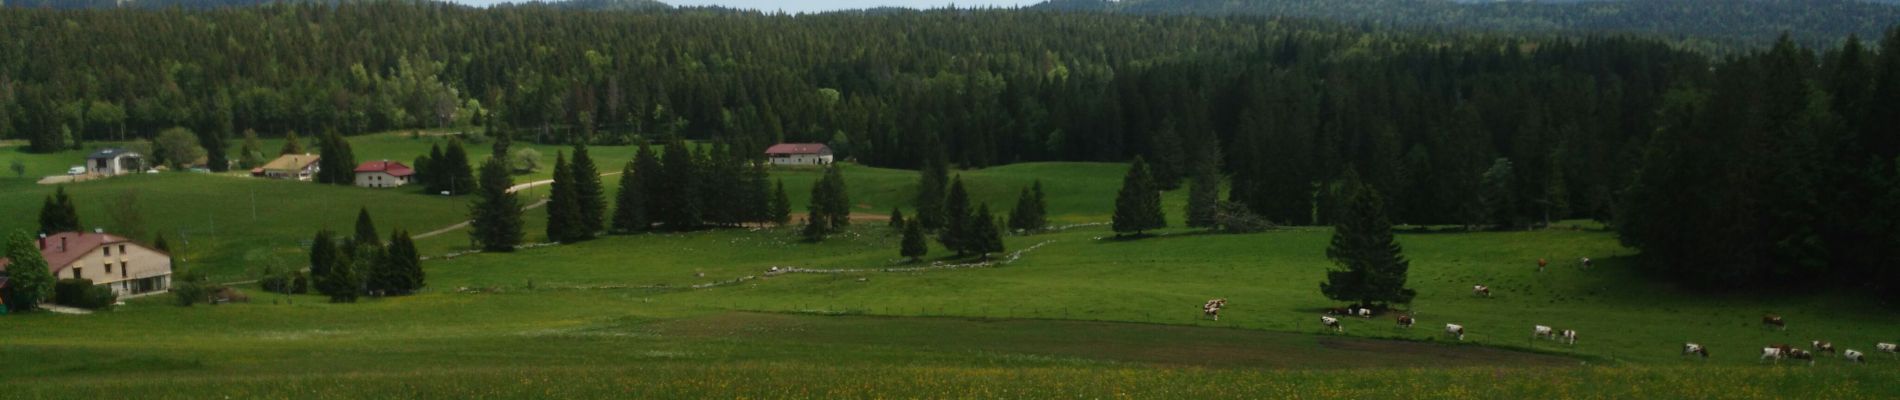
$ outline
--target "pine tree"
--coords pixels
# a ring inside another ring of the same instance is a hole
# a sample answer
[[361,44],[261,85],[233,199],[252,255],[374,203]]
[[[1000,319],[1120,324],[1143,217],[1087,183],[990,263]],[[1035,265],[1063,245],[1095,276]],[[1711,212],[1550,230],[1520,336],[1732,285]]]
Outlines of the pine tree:
[[922,227],[920,222],[913,220],[904,223],[902,242],[901,243],[900,255],[906,258],[911,262],[916,262],[928,253],[928,247],[925,241]]
[[368,212],[366,207],[360,209],[355,224],[355,234],[352,238],[353,242],[360,244],[367,245],[379,246],[383,245],[380,240],[373,222]]
[[834,197],[838,195],[833,189],[834,183],[832,174],[828,173],[813,184],[811,191],[805,228],[803,233],[808,240],[815,241],[822,241],[825,236],[838,231],[841,226],[834,224],[835,219],[832,214],[835,202]]
[[990,254],[1004,251],[1000,224],[986,204],[979,206],[977,213],[967,221],[972,225],[968,230],[970,236],[967,244],[968,252],[980,255],[984,259],[988,259]]
[[280,148],[279,155],[305,154],[306,152],[296,132],[287,132],[284,145]]
[[[441,186],[437,191],[448,191],[453,195],[460,195],[472,193],[479,189],[470,159],[461,139],[452,137],[442,156],[432,160],[432,167],[439,176]],[[504,173],[508,172],[507,168],[506,155],[490,157],[500,162]]]
[[583,224],[578,207],[577,190],[572,173],[573,167],[566,161],[564,153],[557,152],[557,158],[553,166],[553,182],[550,187],[550,196],[545,208],[547,215],[546,235],[550,241],[569,243],[582,240]]
[[577,229],[578,238],[582,240],[592,239],[600,232],[605,230],[606,207],[604,198],[605,194],[597,167],[589,154],[588,147],[583,143],[574,145],[574,156],[570,163],[570,177],[573,179],[577,216],[581,223]]
[[39,217],[40,227],[40,232],[48,235],[66,232],[74,232],[83,230],[78,219],[76,208],[72,201],[71,197],[66,194],[63,184],[57,188],[55,194],[46,198],[42,206]]
[[243,134],[243,141],[241,145],[239,157],[239,166],[247,170],[259,167],[266,163],[260,141],[255,131],[246,129]]
[[850,225],[851,203],[846,186],[846,182],[842,175],[841,168],[835,163],[827,167],[826,173],[821,181],[825,183],[823,188],[830,193],[825,198],[824,207],[828,225],[833,232]]
[[666,173],[658,157],[647,143],[642,141],[633,161],[633,169],[641,186],[642,201],[647,229],[651,229],[651,223],[661,222],[660,215],[663,192],[667,186],[665,182]]
[[770,204],[770,219],[774,224],[782,226],[790,222],[790,212],[791,205],[782,180],[778,180],[775,184],[774,190]]
[[452,167],[448,166],[446,157],[440,145],[432,144],[430,152],[423,157],[427,162],[427,166],[415,166],[418,172],[416,179],[423,183],[426,191],[430,194],[440,193],[447,190],[447,181]]
[[8,285],[0,290],[7,308],[15,312],[26,312],[35,309],[38,305],[52,298],[55,280],[46,261],[36,245],[32,236],[23,232],[17,232],[7,236],[7,243],[4,256],[10,260],[8,267]]
[[893,208],[892,213],[889,218],[888,225],[890,228],[901,230],[907,225],[903,214],[900,208]]
[[1326,255],[1336,266],[1327,272],[1327,281],[1320,284],[1321,292],[1330,299],[1357,302],[1361,304],[1408,304],[1415,295],[1415,291],[1406,287],[1409,263],[1402,254],[1402,249],[1393,238],[1390,222],[1385,213],[1384,203],[1377,191],[1360,180],[1356,172],[1349,169],[1344,176],[1343,206],[1337,216],[1334,234]]
[[646,210],[644,188],[642,177],[639,171],[635,169],[635,163],[630,161],[623,168],[619,182],[619,188],[615,198],[615,205],[612,224],[612,230],[617,233],[631,233],[647,230],[650,226]]
[[309,252],[309,272],[319,289],[325,287],[323,281],[330,277],[329,272],[332,268],[337,268],[343,259],[333,234],[329,229],[318,230],[312,241],[312,246]]
[[232,102],[227,91],[218,91],[206,105],[206,110],[201,111],[200,116],[206,120],[201,123],[201,146],[205,149],[207,168],[213,172],[225,172],[229,170],[231,164],[227,154],[228,147],[226,143],[230,135],[234,133],[234,114]]
[[1517,213],[1518,209],[1517,198],[1513,185],[1516,179],[1513,163],[1508,159],[1499,157],[1483,175],[1481,180],[1481,187],[1483,191],[1480,198],[1486,217],[1487,222],[1503,228],[1509,228],[1519,225]]
[[944,213],[945,187],[948,181],[948,167],[939,157],[930,158],[920,171],[920,181],[917,197],[914,201],[915,218],[921,223],[924,229],[933,231],[947,227]]
[[515,246],[521,243],[523,234],[522,207],[515,194],[507,191],[513,184],[504,160],[491,156],[482,166],[480,184],[477,190],[478,195],[471,208],[471,234],[475,242],[481,245],[484,250],[500,252],[512,252]]
[[1114,231],[1119,235],[1127,234],[1142,235],[1145,231],[1165,227],[1160,201],[1160,192],[1152,180],[1145,160],[1138,156],[1133,163],[1124,180],[1123,186],[1118,194],[1112,223]]
[[354,185],[354,175],[353,171],[356,165],[356,161],[349,143],[343,136],[332,131],[325,134],[320,143],[322,147],[319,162],[320,169],[316,182],[339,185]]
[[398,229],[391,235],[388,246],[381,255],[373,276],[368,281],[368,288],[373,293],[386,296],[411,294],[422,287],[424,274],[420,265],[420,257],[411,238],[406,231]]
[[1220,166],[1221,153],[1218,146],[1218,138],[1210,137],[1200,140],[1193,154],[1189,176],[1189,195],[1186,213],[1188,227],[1209,228],[1214,227],[1217,215],[1221,181]]
[[971,211],[969,207],[969,197],[959,175],[951,181],[950,188],[942,207],[943,227],[938,236],[939,242],[943,244],[945,248],[954,252],[959,256],[969,255],[972,248],[970,228]]

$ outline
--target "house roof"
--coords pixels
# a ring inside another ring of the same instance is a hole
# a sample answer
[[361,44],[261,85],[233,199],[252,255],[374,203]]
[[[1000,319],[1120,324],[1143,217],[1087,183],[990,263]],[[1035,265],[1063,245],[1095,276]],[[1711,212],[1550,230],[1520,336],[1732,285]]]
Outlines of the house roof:
[[318,162],[320,156],[306,153],[304,154],[291,154],[280,156],[259,168],[263,170],[302,170]]
[[787,154],[819,154],[831,152],[827,145],[819,143],[781,143],[770,147],[766,150],[766,154],[770,155]]
[[108,159],[126,156],[138,157],[138,153],[119,148],[106,148],[95,151],[86,158],[91,159]]
[[[73,232],[66,232],[47,236],[42,242],[41,255],[45,258],[50,269],[55,275],[79,259],[105,245],[124,243],[132,243],[129,239],[114,235],[103,233]],[[0,272],[4,272],[10,263],[10,259],[0,258]],[[164,255],[163,251],[152,249],[154,251]],[[62,249],[62,239],[64,245]]]
[[365,162],[354,169],[354,173],[362,173],[383,172],[393,176],[399,177],[412,175],[414,173],[413,169],[399,162],[386,160]]

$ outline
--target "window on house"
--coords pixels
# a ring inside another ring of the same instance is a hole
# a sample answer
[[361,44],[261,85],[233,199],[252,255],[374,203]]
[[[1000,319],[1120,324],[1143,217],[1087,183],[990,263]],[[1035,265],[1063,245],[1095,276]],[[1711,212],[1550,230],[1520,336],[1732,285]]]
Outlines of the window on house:
[[122,255],[127,254],[126,251],[126,246],[122,244],[120,245],[119,246],[119,251]]
[[73,267],[73,278],[71,279],[81,279],[82,275],[82,268],[75,267],[74,269]]
[[104,264],[104,268],[106,273],[110,274],[113,270],[113,265],[109,262]]
[[128,277],[129,273],[128,262],[120,262],[120,270],[122,278]]
[[109,257],[110,257],[112,253],[112,249],[110,246],[106,246],[103,248],[104,254],[104,256]]

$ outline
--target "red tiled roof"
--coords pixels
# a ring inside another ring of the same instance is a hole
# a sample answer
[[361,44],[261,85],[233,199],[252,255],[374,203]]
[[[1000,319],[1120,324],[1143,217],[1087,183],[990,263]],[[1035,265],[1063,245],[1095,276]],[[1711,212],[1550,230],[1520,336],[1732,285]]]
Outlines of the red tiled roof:
[[783,143],[769,147],[765,152],[770,155],[783,154],[818,154],[829,151],[828,145],[817,143]]
[[358,173],[375,172],[383,172],[393,176],[399,177],[412,175],[414,173],[413,169],[399,162],[386,160],[374,161],[364,163],[355,168],[354,172]]
[[[46,237],[41,252],[52,272],[56,275],[60,271],[82,257],[96,250],[103,245],[130,242],[127,238],[102,233],[65,232]],[[4,271],[9,263],[9,259],[0,258],[0,271]],[[165,253],[154,249],[154,252]]]

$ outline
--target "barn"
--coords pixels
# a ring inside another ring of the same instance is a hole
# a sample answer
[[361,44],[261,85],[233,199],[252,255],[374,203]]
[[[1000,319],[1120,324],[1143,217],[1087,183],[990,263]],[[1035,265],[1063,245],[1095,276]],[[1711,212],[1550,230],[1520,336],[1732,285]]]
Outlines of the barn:
[[815,143],[783,143],[772,146],[765,151],[772,165],[827,165],[833,163],[833,152],[827,145]]

